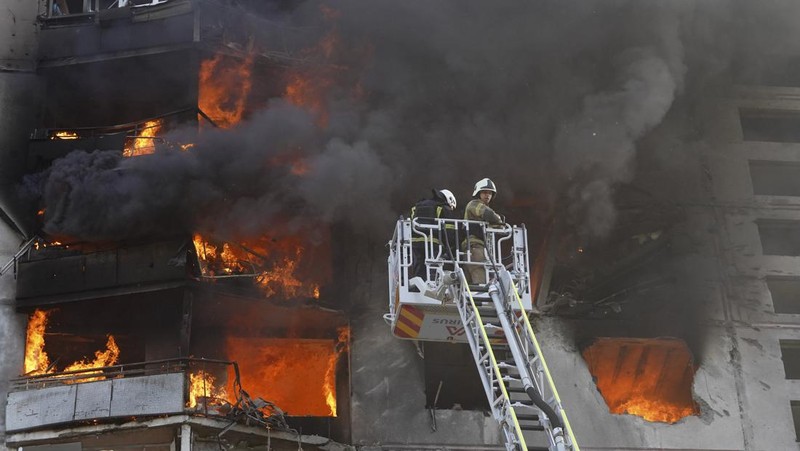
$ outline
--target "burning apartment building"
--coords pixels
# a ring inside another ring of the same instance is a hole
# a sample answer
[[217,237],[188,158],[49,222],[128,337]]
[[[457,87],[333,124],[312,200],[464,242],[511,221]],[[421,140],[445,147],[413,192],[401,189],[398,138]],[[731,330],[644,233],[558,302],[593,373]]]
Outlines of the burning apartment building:
[[474,181],[490,175],[497,185],[496,208],[512,223],[526,225],[532,323],[578,444],[585,450],[740,450],[797,449],[800,420],[798,304],[798,121],[796,43],[784,18],[795,11],[791,5],[635,5],[435,3],[172,0],[11,0],[0,22],[4,45],[0,62],[2,211],[0,215],[0,323],[3,337],[0,393],[5,401],[0,430],[6,448],[49,450],[157,448],[432,450],[506,449],[467,345],[457,341],[466,331],[453,323],[444,342],[398,340],[384,319],[390,309],[386,263],[393,222],[431,188],[450,188],[465,205]]

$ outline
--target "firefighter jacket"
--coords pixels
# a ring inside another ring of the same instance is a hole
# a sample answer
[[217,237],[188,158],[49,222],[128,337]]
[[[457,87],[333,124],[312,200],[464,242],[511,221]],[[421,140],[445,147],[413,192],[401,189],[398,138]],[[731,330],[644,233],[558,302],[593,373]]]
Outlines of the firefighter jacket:
[[[457,219],[454,213],[448,207],[446,203],[438,199],[423,199],[412,207],[410,218],[417,219],[420,224],[436,224],[435,219],[439,218],[446,219]],[[454,224],[446,224],[437,234],[435,233],[432,240],[435,245],[444,244],[440,238],[447,238],[447,243],[454,249],[457,245]],[[412,243],[422,243],[425,239],[418,235],[416,235],[411,238]],[[446,236],[441,235],[444,232]]]
[[[472,199],[465,207],[464,219],[474,221],[483,221],[493,225],[502,225],[504,222],[503,218],[495,212],[487,205],[482,202],[478,199]],[[470,242],[484,244],[484,234],[482,229],[474,225],[470,225],[469,232],[469,237]]]

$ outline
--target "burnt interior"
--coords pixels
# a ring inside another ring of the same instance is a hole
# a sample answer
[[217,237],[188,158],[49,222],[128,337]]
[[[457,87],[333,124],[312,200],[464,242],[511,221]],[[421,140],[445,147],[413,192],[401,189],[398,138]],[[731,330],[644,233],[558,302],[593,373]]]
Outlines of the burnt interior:
[[[91,358],[96,351],[104,349],[108,335],[113,335],[120,349],[118,365],[183,357],[230,360],[227,341],[253,342],[289,340],[329,349],[336,358],[336,416],[291,415],[290,426],[307,434],[320,434],[346,443],[349,439],[349,342],[341,340],[341,330],[350,327],[342,305],[328,287],[332,265],[329,237],[323,245],[308,243],[306,259],[295,274],[301,281],[314,275],[321,284],[314,298],[303,293],[293,296],[278,292],[266,294],[247,270],[204,275],[190,236],[154,236],[84,243],[71,242],[68,237],[58,237],[62,244],[38,229],[39,240],[20,261],[18,276],[18,310],[29,313],[37,309],[49,311],[44,348],[54,369],[61,370],[69,363]],[[170,26],[142,21],[131,24],[129,17],[100,18],[104,27],[70,25],[53,16],[42,39],[42,68],[46,92],[40,123],[32,135],[27,161],[30,174],[45,169],[55,160],[75,150],[121,150],[148,120],[162,119],[161,133],[181,127],[207,126],[210,121],[199,106],[201,62],[218,56],[222,65],[242,65],[245,30],[223,29],[213,11],[199,12],[202,42],[192,44],[193,15],[164,14]],[[252,86],[245,100],[244,118],[283,91],[286,65],[263,56],[254,57],[249,67]],[[281,243],[273,239],[267,244],[287,247],[306,245],[300,235],[295,243]],[[281,262],[260,254],[261,262],[273,266]],[[243,389],[255,398],[261,395],[243,382]],[[153,27],[172,30],[170,36],[152,32]],[[55,138],[56,130],[69,133],[69,139]],[[157,44],[157,51],[138,51]],[[244,372],[249,362],[238,362]],[[223,384],[231,377],[220,373]],[[32,229],[42,228],[32,219]]]
[[[349,368],[346,342],[338,344],[340,330],[348,328],[348,320],[341,311],[322,307],[315,300],[266,298],[250,279],[200,281],[196,263],[182,265],[183,277],[178,287],[166,288],[149,280],[154,263],[144,258],[136,259],[140,272],[132,262],[120,264],[116,259],[105,259],[109,269],[105,271],[96,263],[88,269],[89,273],[111,273],[121,268],[131,277],[140,276],[139,280],[129,279],[124,284],[96,286],[85,282],[81,285],[51,283],[53,275],[70,273],[61,268],[74,266],[76,257],[83,260],[81,268],[86,275],[86,254],[65,246],[31,250],[27,260],[19,262],[20,283],[49,287],[40,294],[29,287],[21,291],[28,297],[18,299],[19,310],[29,312],[39,308],[48,312],[44,351],[48,354],[52,370],[61,371],[74,362],[92,360],[95,352],[104,351],[109,334],[113,336],[120,350],[118,365],[185,357],[232,361],[236,355],[230,348],[231,340],[254,344],[269,340],[284,339],[296,344],[311,343],[330,349],[328,357],[338,351],[335,370],[337,403],[336,416],[322,415],[318,419],[304,415],[291,419],[290,425],[341,439],[348,437]],[[256,387],[264,381],[242,379],[242,388],[255,398],[261,396]],[[239,361],[241,374],[252,374],[249,361]],[[185,245],[186,260],[197,260],[193,248]],[[112,248],[106,243],[103,251],[117,255],[126,248]],[[217,375],[222,386],[232,381],[224,371]],[[154,261],[168,254],[149,253]],[[174,251],[173,241],[164,245]],[[302,361],[303,355],[296,355],[297,360]],[[291,417],[292,409],[285,409]]]

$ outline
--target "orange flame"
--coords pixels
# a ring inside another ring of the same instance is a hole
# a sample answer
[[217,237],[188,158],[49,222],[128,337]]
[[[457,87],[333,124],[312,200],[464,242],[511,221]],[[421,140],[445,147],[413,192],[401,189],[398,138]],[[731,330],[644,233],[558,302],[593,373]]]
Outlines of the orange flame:
[[292,104],[306,109],[312,113],[317,117],[317,125],[323,128],[327,127],[328,123],[328,117],[326,97],[327,93],[335,84],[331,77],[318,74],[313,75],[297,72],[289,76],[289,81],[285,89],[284,97]]
[[[308,290],[309,286],[295,277],[294,273],[297,263],[303,255],[303,249],[298,247],[295,254],[295,260],[290,257],[285,257],[281,263],[275,265],[273,269],[262,272],[255,280],[261,286],[268,297],[271,297],[277,294],[281,294],[285,297],[296,297],[299,292]],[[312,294],[314,291],[314,287],[310,286]]]
[[200,71],[198,101],[199,108],[219,126],[223,128],[229,128],[240,122],[244,114],[247,98],[250,92],[252,83],[251,78],[253,63],[253,57],[249,56],[237,63],[231,64],[232,58],[226,58],[221,54],[216,54],[212,58],[202,61]]
[[[56,373],[56,368],[51,366],[47,354],[44,350],[46,329],[49,315],[53,311],[45,311],[38,309],[31,315],[28,324],[26,338],[24,373],[30,375]],[[94,361],[88,361],[84,360],[72,363],[61,371],[74,371],[87,369],[100,368],[113,365],[118,361],[120,350],[113,336],[107,335],[106,351],[96,351]],[[86,382],[103,379],[103,376],[87,378],[81,377],[81,382]]]
[[73,363],[65,368],[64,371],[74,371],[86,369],[99,368],[114,365],[118,360],[120,354],[120,350],[116,343],[115,339],[112,335],[108,335],[106,347],[106,351],[95,351],[95,359],[91,361],[84,360]]
[[68,140],[79,139],[79,135],[75,132],[65,131],[58,131],[50,138],[53,139],[57,139]]
[[[229,275],[250,275],[268,298],[279,296],[285,299],[298,298],[320,298],[320,282],[325,282],[329,268],[309,268],[306,261],[314,259],[318,261],[323,259],[306,256],[306,247],[298,237],[286,237],[277,241],[265,236],[258,240],[241,244],[221,243],[213,244],[199,234],[195,234],[193,238],[202,277],[215,277]],[[315,253],[326,250],[319,247],[312,248]]]
[[654,339],[610,338],[599,338],[582,352],[600,392],[605,400],[611,413],[637,415],[648,421],[674,423],[684,417],[698,414],[698,408],[692,397],[692,386],[694,371],[691,353],[682,340],[664,338]]
[[696,415],[696,409],[692,406],[679,405],[679,404],[650,399],[640,395],[621,404],[616,408],[614,413],[625,413],[639,416],[648,421],[657,422],[674,423],[682,418],[687,416]]
[[191,408],[197,405],[199,398],[216,398],[230,402],[227,392],[224,387],[216,388],[216,377],[205,371],[201,370],[189,375],[190,380],[189,399],[187,406]]
[[314,339],[305,339],[237,337],[227,337],[226,348],[229,359],[240,362],[241,383],[254,396],[270,400],[290,416],[336,416],[336,386],[335,373],[337,358],[346,350],[346,345],[335,344],[332,340]]
[[[120,350],[115,340],[112,335],[108,335],[108,337],[105,351],[95,351],[95,358],[92,362],[84,360],[73,363],[65,368],[64,371],[74,371],[105,367],[113,365],[117,362],[120,354]],[[80,382],[90,382],[105,379],[100,370],[81,374]],[[98,377],[85,377],[85,375],[91,375],[98,374]]]
[[323,388],[325,395],[326,403],[330,409],[330,416],[337,417],[336,390],[336,369],[339,358],[349,347],[349,343],[350,331],[348,327],[343,327],[338,330],[338,339],[335,348],[335,353],[330,356],[327,369],[325,375]]
[[130,157],[154,153],[155,149],[155,138],[161,130],[163,123],[163,119],[156,119],[154,120],[146,121],[138,132],[138,135],[134,138],[127,141],[123,152],[123,156]]
[[27,329],[24,368],[24,373],[32,375],[45,373],[50,364],[48,355],[44,350],[45,341],[44,334],[46,329],[49,313],[45,311],[37,309],[30,317]]

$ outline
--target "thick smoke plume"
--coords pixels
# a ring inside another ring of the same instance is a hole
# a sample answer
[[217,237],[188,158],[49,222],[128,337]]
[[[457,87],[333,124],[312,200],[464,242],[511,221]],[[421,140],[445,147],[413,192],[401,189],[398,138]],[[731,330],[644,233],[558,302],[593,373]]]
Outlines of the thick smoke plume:
[[729,61],[751,49],[736,52],[734,31],[745,32],[733,18],[746,16],[747,4],[625,1],[494,2],[476,1],[409,2],[389,1],[343,1],[324,6],[309,1],[269,20],[317,31],[318,38],[335,36],[324,48],[321,64],[303,69],[304,75],[327,89],[320,90],[324,112],[275,99],[234,130],[200,133],[179,130],[166,137],[169,142],[196,142],[191,152],[165,150],[150,156],[125,159],[108,152],[76,152],[56,162],[48,172],[28,178],[28,187],[41,196],[47,208],[45,231],[85,239],[121,238],[161,231],[201,229],[223,236],[255,236],[280,225],[289,229],[308,218],[350,224],[359,230],[385,236],[391,221],[431,187],[450,188],[464,206],[477,179],[493,177],[500,191],[499,200],[533,196],[560,213],[584,236],[603,236],[615,222],[614,191],[634,177],[638,142],[667,116],[676,99],[702,88],[730,68]]

